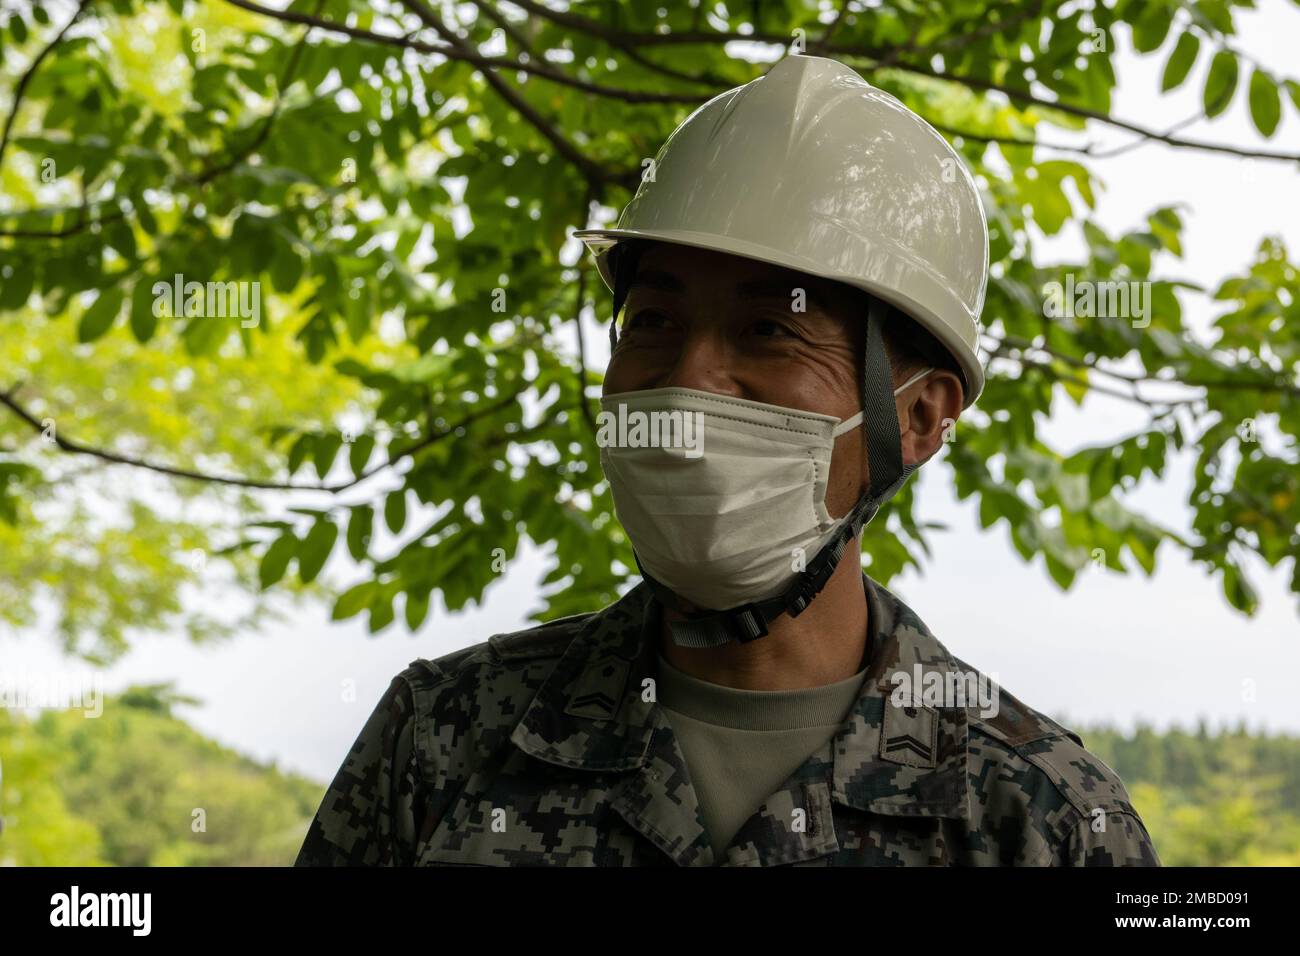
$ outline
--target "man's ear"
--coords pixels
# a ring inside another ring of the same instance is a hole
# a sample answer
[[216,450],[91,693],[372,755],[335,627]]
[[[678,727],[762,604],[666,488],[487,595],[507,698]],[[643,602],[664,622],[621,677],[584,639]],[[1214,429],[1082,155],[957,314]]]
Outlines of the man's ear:
[[900,431],[903,465],[920,464],[936,454],[945,440],[951,440],[952,430],[963,406],[963,388],[960,378],[950,370],[938,369],[929,374],[917,387],[909,388],[896,398]]

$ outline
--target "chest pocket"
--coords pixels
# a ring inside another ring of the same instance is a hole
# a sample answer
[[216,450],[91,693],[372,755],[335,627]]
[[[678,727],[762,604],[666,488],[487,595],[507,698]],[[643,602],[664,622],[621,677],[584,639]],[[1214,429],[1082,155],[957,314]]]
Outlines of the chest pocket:
[[506,813],[504,817],[504,829],[494,830],[473,825],[466,829],[456,830],[439,829],[423,848],[416,861],[418,866],[537,867],[570,866],[587,867],[608,865],[608,835],[592,827],[566,827],[561,833],[524,825],[521,819]]
[[631,857],[633,839],[622,818],[612,810],[600,775],[540,768],[539,763],[517,755],[494,771],[479,770],[472,776],[453,806],[417,853],[416,865],[525,866],[619,866]]

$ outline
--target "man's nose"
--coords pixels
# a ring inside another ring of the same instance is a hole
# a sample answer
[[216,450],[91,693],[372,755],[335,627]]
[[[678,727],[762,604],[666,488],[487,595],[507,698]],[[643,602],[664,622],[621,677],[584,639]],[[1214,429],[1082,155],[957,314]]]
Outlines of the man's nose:
[[660,383],[660,387],[680,387],[727,395],[738,394],[739,388],[736,382],[732,365],[735,359],[734,352],[717,330],[693,331],[684,338],[679,352],[665,380]]

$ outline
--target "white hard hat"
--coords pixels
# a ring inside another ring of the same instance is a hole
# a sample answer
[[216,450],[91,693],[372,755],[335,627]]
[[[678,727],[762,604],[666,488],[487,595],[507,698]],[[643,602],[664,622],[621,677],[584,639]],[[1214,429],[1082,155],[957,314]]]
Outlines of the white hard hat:
[[984,373],[977,353],[978,325],[988,274],[988,232],[979,193],[961,158],[932,126],[842,63],[823,57],[788,55],[762,77],[718,95],[694,111],[667,139],[614,229],[584,229],[575,233],[595,254],[605,284],[615,288],[608,252],[622,239],[643,238],[712,249],[775,264],[858,287],[897,307],[935,336],[953,354],[966,379],[964,403],[968,407],[983,389]]

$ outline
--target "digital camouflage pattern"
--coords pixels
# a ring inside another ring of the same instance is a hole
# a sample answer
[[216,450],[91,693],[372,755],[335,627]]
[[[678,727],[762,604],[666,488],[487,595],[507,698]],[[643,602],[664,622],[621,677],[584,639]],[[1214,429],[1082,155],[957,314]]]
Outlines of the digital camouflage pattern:
[[602,611],[502,636],[433,661],[417,660],[393,680],[330,786],[310,827],[296,865],[658,866],[750,866],[999,865],[1066,866],[1160,865],[1155,849],[1118,775],[1085,749],[1079,736],[1002,691],[997,715],[984,718],[974,701],[964,707],[900,707],[890,700],[896,685],[886,676],[901,670],[972,671],[943,647],[908,607],[864,574],[873,632],[867,677],[854,709],[829,744],[806,761],[740,828],[720,861],[714,857],[680,747],[652,695],[659,610],[644,583]]

